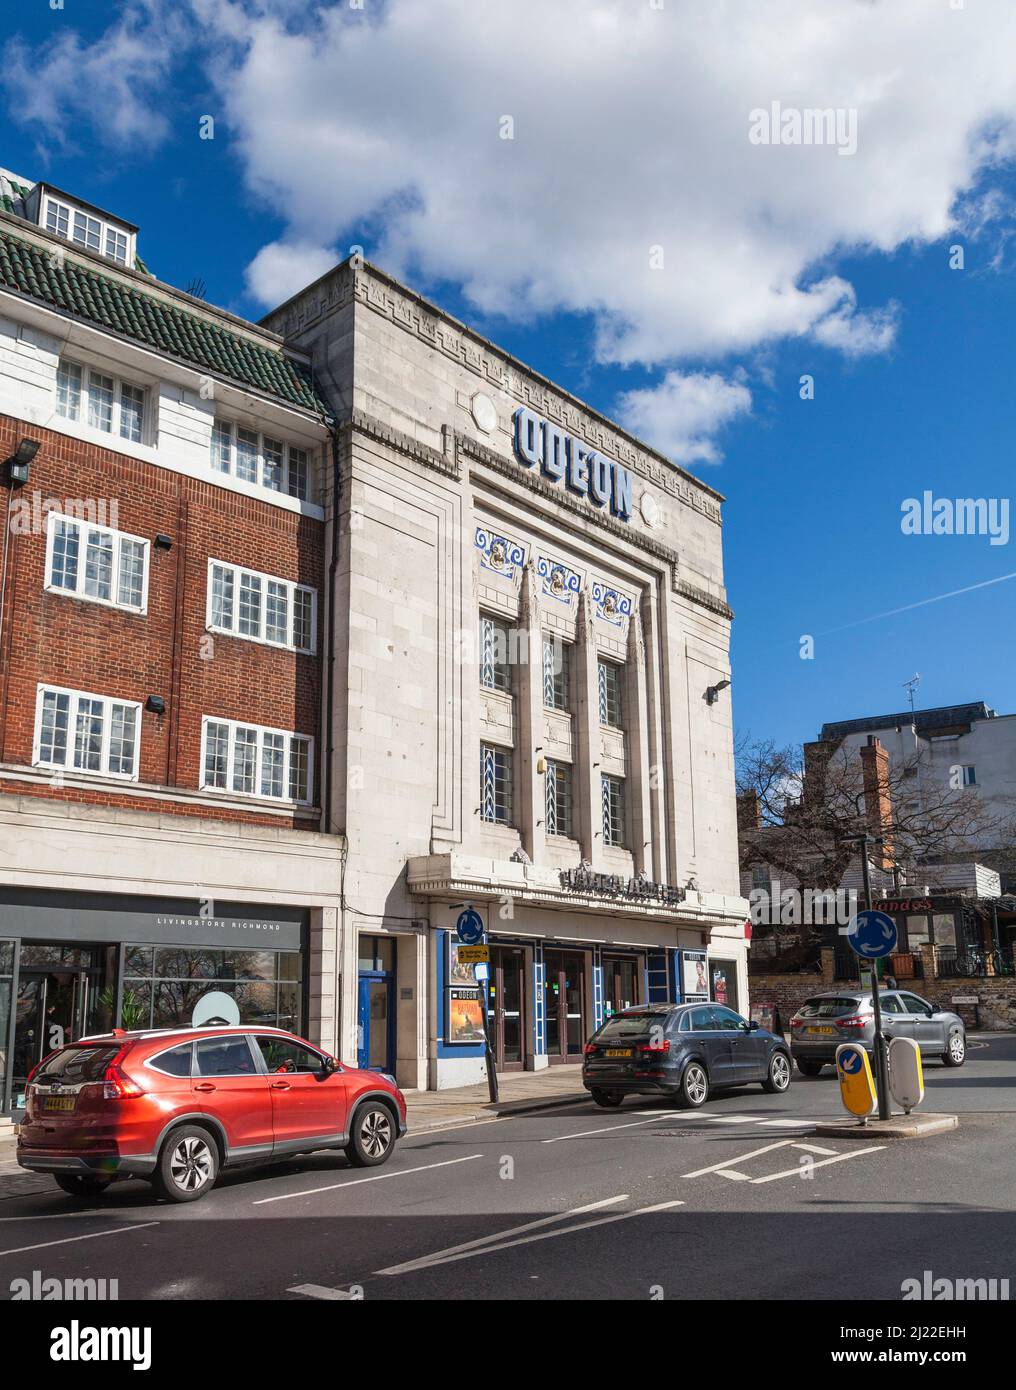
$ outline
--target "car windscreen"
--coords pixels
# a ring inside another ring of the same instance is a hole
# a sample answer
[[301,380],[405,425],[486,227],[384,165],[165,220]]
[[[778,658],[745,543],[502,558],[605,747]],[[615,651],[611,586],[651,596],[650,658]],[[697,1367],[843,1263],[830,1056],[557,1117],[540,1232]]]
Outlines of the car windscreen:
[[58,1080],[63,1084],[74,1085],[103,1081],[106,1069],[122,1049],[119,1044],[105,1045],[68,1046],[58,1051],[44,1061],[32,1079],[37,1082],[49,1083]]
[[798,1011],[799,1016],[803,1018],[834,1018],[843,1016],[857,1011],[861,1002],[858,996],[839,996],[837,997],[818,997],[807,1000]]
[[666,1024],[666,1015],[656,1012],[627,1013],[616,1015],[607,1021],[596,1035],[596,1041],[601,1042],[646,1035],[653,1027],[664,1028]]

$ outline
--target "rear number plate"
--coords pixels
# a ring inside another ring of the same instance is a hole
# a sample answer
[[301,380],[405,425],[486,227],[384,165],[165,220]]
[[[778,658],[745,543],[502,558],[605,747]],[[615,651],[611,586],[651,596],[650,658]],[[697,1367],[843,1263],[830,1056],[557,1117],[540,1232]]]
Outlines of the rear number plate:
[[607,1048],[605,1051],[605,1056],[610,1057],[618,1057],[629,1058],[633,1055],[631,1049],[617,1048]]
[[72,1095],[70,1096],[49,1096],[44,1099],[44,1110],[52,1112],[57,1111],[65,1112],[74,1110],[76,1105],[76,1097]]
[[836,1030],[832,1027],[811,1027],[807,1029],[808,1034],[830,1035],[834,1035]]

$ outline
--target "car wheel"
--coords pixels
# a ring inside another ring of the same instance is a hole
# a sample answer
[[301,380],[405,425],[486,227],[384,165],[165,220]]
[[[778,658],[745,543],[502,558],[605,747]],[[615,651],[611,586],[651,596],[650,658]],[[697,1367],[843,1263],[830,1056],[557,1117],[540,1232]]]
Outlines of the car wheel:
[[698,1108],[705,1104],[709,1096],[710,1086],[707,1072],[703,1064],[697,1061],[690,1061],[682,1073],[680,1088],[677,1094],[678,1104],[686,1108]]
[[349,1142],[344,1151],[353,1166],[377,1166],[386,1162],[395,1147],[397,1132],[395,1121],[387,1106],[379,1102],[368,1102],[357,1110],[353,1120]]
[[53,1175],[56,1183],[61,1190],[67,1194],[74,1197],[84,1199],[96,1198],[104,1194],[113,1180],[87,1174],[70,1174],[58,1173]]
[[946,1066],[959,1067],[964,1064],[966,1051],[965,1035],[958,1030],[950,1033],[947,1051],[942,1054],[942,1060]]
[[781,1093],[786,1091],[789,1086],[791,1077],[791,1067],[790,1060],[785,1053],[778,1050],[772,1054],[769,1064],[767,1079],[762,1082],[763,1089],[769,1093]]
[[804,1075],[810,1077],[817,1077],[821,1072],[825,1064],[817,1061],[798,1058],[796,1061],[797,1069]]
[[219,1156],[216,1143],[208,1131],[198,1126],[182,1126],[171,1133],[163,1145],[153,1178],[157,1193],[167,1200],[178,1203],[194,1201],[205,1195],[215,1183],[219,1167]]
[[622,1104],[623,1096],[619,1093],[611,1092],[600,1089],[594,1089],[590,1093],[593,1100],[597,1105],[606,1108],[614,1108],[618,1107]]

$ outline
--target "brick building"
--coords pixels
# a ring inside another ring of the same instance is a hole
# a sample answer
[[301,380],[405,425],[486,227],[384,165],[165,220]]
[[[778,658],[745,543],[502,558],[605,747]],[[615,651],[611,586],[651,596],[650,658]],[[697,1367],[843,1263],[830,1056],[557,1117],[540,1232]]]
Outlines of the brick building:
[[[10,484],[0,655],[5,714],[0,729],[0,1002],[16,997],[6,1069],[9,1094],[53,1025],[72,1030],[135,1013],[155,1026],[191,1016],[211,992],[231,999],[243,1018],[291,1023],[347,1061],[394,1072],[404,1087],[448,1087],[482,1077],[481,1019],[485,1013],[501,1068],[577,1063],[586,1037],[613,1007],[709,994],[747,1010],[745,901],[739,896],[720,495],[374,267],[346,262],[253,326],[156,281],[137,257],[137,229],[58,190],[0,174],[0,422]],[[467,904],[480,915],[491,949],[491,979],[482,986],[454,943],[454,923]]]
[[321,831],[320,734],[325,641],[324,538],[331,427],[305,361],[270,334],[157,282],[136,255],[137,228],[57,190],[0,174],[0,457],[7,461],[0,503],[5,508],[0,645],[0,1111],[16,1102],[31,1064],[61,1038],[109,1024],[111,1014],[157,1026],[189,1020],[196,999],[213,988],[234,998],[246,1017],[289,1024],[330,1039],[335,1026],[330,977],[338,926],[340,839]]

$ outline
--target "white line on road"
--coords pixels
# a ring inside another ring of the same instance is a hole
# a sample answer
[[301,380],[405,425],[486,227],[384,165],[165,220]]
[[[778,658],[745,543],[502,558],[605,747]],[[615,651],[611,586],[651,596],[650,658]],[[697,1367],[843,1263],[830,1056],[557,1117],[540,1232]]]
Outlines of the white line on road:
[[793,1145],[794,1141],[789,1139],[773,1143],[745,1154],[735,1156],[715,1164],[683,1175],[686,1178],[693,1178],[722,1170],[747,1160],[775,1150]]
[[328,1185],[293,1193],[283,1194],[254,1201],[251,1205],[260,1205],[298,1198],[342,1189],[365,1183],[408,1176],[414,1174],[454,1165],[481,1158],[482,1154],[471,1155],[404,1170],[400,1170]]
[[[886,1146],[871,1146],[864,1149],[855,1150],[822,1160],[811,1165],[808,1171],[850,1159],[879,1151]],[[763,1177],[752,1179],[754,1185],[763,1184],[788,1177],[801,1176],[802,1170],[800,1166],[796,1167]]]
[[287,1292],[300,1294],[317,1299],[337,1301],[344,1300],[357,1301],[352,1293],[340,1288],[334,1288],[313,1284],[304,1284],[289,1288]]
[[[442,1256],[447,1256],[477,1249],[482,1246],[501,1242],[506,1236],[516,1236],[522,1233],[563,1221],[575,1216],[583,1215],[626,1200],[630,1194],[621,1194],[561,1212],[514,1227],[491,1233],[486,1236],[445,1249],[436,1253]],[[434,1259],[434,1255],[420,1257],[403,1265],[376,1272],[382,1274],[395,1273],[420,1263]]]
[[418,1271],[444,1264],[498,1252],[514,1247],[569,1235],[596,1227],[682,1206],[683,1201],[672,1200],[628,1212],[620,1213],[550,1231],[546,1231],[495,1244],[485,1244],[479,1248],[451,1254],[442,1251],[416,1261],[375,1272],[380,1275],[391,1275]]
[[23,1247],[0,1251],[0,1256],[18,1254],[64,1244],[87,1240],[144,1229],[159,1225],[158,1221],[153,1221],[136,1225],[124,1226],[111,1230],[64,1238]]
[[639,1112],[644,1115],[648,1114],[649,1118],[621,1125],[607,1126],[588,1131],[552,1137],[540,1142],[547,1144],[610,1133],[652,1122],[661,1116],[675,1118],[675,1113],[672,1109],[667,1111]]

